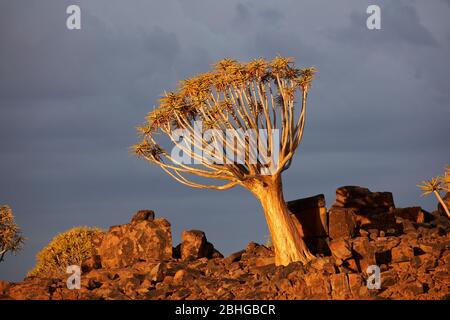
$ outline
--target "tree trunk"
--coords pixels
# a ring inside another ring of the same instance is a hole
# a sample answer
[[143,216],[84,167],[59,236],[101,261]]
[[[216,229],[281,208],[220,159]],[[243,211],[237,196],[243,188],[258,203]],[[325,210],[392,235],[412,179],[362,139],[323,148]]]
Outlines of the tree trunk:
[[448,217],[450,218],[450,214],[449,210],[444,202],[441,197],[438,191],[434,191],[434,193],[436,197],[442,206]]
[[292,262],[298,261],[305,263],[314,257],[310,252],[303,239],[303,232],[295,227],[295,226],[283,197],[282,188],[281,177],[276,178],[268,177],[262,185],[253,186],[251,190],[260,201],[263,208],[275,251],[275,261],[276,265],[287,265]]

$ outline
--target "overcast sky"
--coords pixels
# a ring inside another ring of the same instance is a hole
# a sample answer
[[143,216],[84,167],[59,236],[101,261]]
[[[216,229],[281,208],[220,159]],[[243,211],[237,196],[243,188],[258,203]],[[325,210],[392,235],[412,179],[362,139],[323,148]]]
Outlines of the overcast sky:
[[[310,93],[309,111],[304,138],[291,167],[284,176],[284,189],[287,200],[325,193],[328,207],[333,203],[336,188],[343,185],[362,185],[376,191],[393,191],[397,207],[420,205],[429,211],[436,208],[435,198],[421,198],[416,183],[439,173],[450,160],[450,63],[450,0],[427,1],[295,0],[286,1],[252,0],[235,1],[187,0],[170,1],[126,0],[53,1],[45,0],[0,0],[0,204],[10,204],[28,240],[23,251],[0,264],[0,279],[19,280],[33,267],[35,254],[57,234],[77,225],[106,227],[127,222],[137,209],[148,208],[171,221],[175,246],[183,229],[202,229],[210,241],[225,254],[242,249],[249,241],[264,242],[268,233],[261,208],[249,192],[242,189],[219,191],[192,189],[177,183],[159,169],[129,155],[128,147],[137,141],[135,129],[153,107],[162,91],[172,89],[179,80],[209,69],[214,61],[226,57],[247,60],[260,57],[271,59],[277,54],[295,57],[299,66],[316,66],[320,71]],[[366,27],[366,9],[369,4],[381,5],[381,31],[369,31]],[[77,3],[81,8],[82,30],[66,29],[66,6]]]

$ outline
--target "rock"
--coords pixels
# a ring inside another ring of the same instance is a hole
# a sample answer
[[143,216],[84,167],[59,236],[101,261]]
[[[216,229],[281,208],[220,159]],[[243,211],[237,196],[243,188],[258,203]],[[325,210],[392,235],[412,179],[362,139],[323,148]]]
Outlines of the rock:
[[355,186],[340,187],[336,191],[336,201],[331,208],[329,214],[329,233],[330,237],[335,239],[341,237],[350,237],[354,235],[356,227],[366,229],[374,229],[385,230],[396,227],[396,222],[395,217],[391,212],[395,207],[391,192],[371,192],[369,189]]
[[335,207],[330,209],[329,214],[329,235],[331,239],[348,238],[352,238],[355,234],[355,227],[356,227],[354,219],[354,214],[355,210],[351,208],[343,208]]
[[405,244],[401,243],[399,246],[392,248],[391,254],[392,256],[392,262],[396,263],[410,261],[414,257],[414,253],[413,248]]
[[136,292],[140,287],[140,281],[139,279],[134,277],[130,277],[125,279],[120,282],[120,285],[121,291],[129,297],[134,298],[136,297]]
[[332,255],[337,259],[345,260],[351,258],[352,256],[351,247],[348,241],[344,239],[338,239],[336,240],[332,240],[329,245]]
[[303,234],[305,238],[314,237],[326,237],[328,233],[327,208],[326,210],[325,196],[322,194],[311,197],[295,200],[287,202],[288,209],[292,214],[293,219],[299,229]]
[[383,250],[385,251],[380,251],[375,253],[376,264],[380,266],[384,264],[387,264],[391,262],[392,261],[392,257],[391,250]]
[[[142,246],[142,251],[131,249],[130,259],[122,257],[126,252],[119,253],[113,258],[125,266],[115,267],[105,266],[100,254],[82,262],[81,290],[68,290],[66,284],[67,274],[58,279],[29,277],[18,283],[0,282],[0,299],[74,300],[79,299],[137,299],[234,299],[238,300],[249,299],[397,299],[448,299],[450,295],[450,277],[448,272],[450,264],[450,231],[437,219],[446,217],[437,216],[431,223],[418,223],[397,215],[398,222],[408,221],[413,228],[405,228],[406,234],[384,232],[377,228],[357,229],[354,235],[366,233],[363,237],[333,239],[328,242],[330,251],[329,256],[315,258],[306,264],[295,262],[285,266],[275,266],[273,249],[251,242],[245,249],[226,258],[170,259],[170,249],[162,261],[158,258],[148,258],[146,251],[148,247],[157,251],[167,246],[155,246],[155,241],[166,237],[164,226],[158,224],[159,219],[139,221],[122,226],[112,227],[101,244],[103,254],[106,243],[118,250],[123,250],[124,246],[121,241],[127,241],[137,247]],[[368,279],[367,266],[377,264],[381,271],[381,289],[368,289],[365,283]],[[198,253],[207,241],[200,231],[200,246],[188,239]],[[194,231],[193,239],[197,239],[198,234]],[[113,235],[119,237],[116,243]],[[168,241],[167,248],[172,248]],[[357,210],[356,208],[339,208]],[[181,255],[181,244],[178,248]]]
[[417,268],[421,268],[424,272],[427,272],[433,269],[437,266],[437,262],[436,256],[432,256],[434,255],[427,253],[419,256],[415,256],[412,260],[412,262]]
[[390,271],[381,272],[380,275],[381,283],[381,287],[382,289],[386,289],[388,287],[396,285],[398,282],[398,277],[397,273],[393,270],[388,270]]
[[317,255],[329,256],[331,253],[328,243],[328,237],[306,237],[308,238],[304,238],[304,240],[307,246],[311,252],[312,254]]
[[88,280],[87,289],[90,290],[94,290],[100,288],[102,286],[102,282],[101,282],[96,279],[92,278]]
[[6,281],[2,280],[0,280],[0,295],[6,294],[6,293],[8,290],[10,286],[10,283]]
[[275,257],[273,256],[269,257],[259,257],[255,258],[254,265],[256,267],[261,267],[273,264],[275,264]]
[[310,264],[311,267],[319,271],[324,271],[331,274],[336,272],[335,267],[335,259],[331,257],[324,257],[320,258],[316,258],[311,261]]
[[84,260],[81,265],[81,269],[83,273],[86,273],[92,270],[98,269],[102,268],[101,259],[102,258],[98,255],[95,255],[91,257]]
[[57,280],[44,278],[29,278],[28,281],[23,282],[18,284],[14,284],[10,286],[8,294],[12,299],[19,300],[50,300],[52,296],[52,290],[53,286],[57,283]]
[[165,264],[161,263],[158,263],[152,268],[148,276],[149,276],[150,280],[156,282],[160,282],[164,280],[165,276],[166,268]]
[[242,256],[245,251],[246,250],[242,250],[237,252],[236,252],[232,254],[226,258],[227,263],[231,263],[236,262],[241,260]]
[[207,241],[204,231],[194,230],[189,231],[183,231],[182,235],[181,252],[181,259],[197,259],[205,257],[209,258],[220,257],[224,257],[216,250],[215,250],[213,245]]
[[392,213],[395,217],[399,217],[401,218],[410,220],[416,223],[423,223],[431,220],[431,215],[420,207],[409,207],[407,208],[399,208],[393,209]]
[[182,282],[186,280],[188,276],[188,272],[187,274],[186,270],[181,269],[176,272],[173,278],[173,281],[178,283]]
[[109,231],[105,234],[101,245],[98,250],[99,255],[101,256],[102,266],[108,268],[113,268],[129,266],[139,261],[167,260],[172,258],[172,240],[170,224],[167,220],[159,218],[160,219],[148,220],[111,227]]
[[348,281],[347,274],[343,273],[339,273],[341,274],[333,274],[330,276],[330,280],[332,291],[332,298],[335,299],[341,300],[351,298],[351,293]]
[[377,230],[377,232],[381,230],[386,231],[390,229],[394,229],[397,228],[396,217],[390,212],[380,214],[372,215],[368,215],[357,213],[354,215],[355,223],[359,228],[363,228],[367,230]]
[[360,238],[352,239],[351,244],[352,244],[352,248],[356,262],[359,267],[359,272],[365,273],[368,266],[376,264],[375,255],[375,247],[370,243],[368,238],[364,237],[365,238]]
[[369,232],[367,230],[361,229],[359,231],[359,235],[362,237],[367,237],[369,236]]
[[408,295],[411,297],[418,297],[416,296],[424,293],[424,288],[423,284],[417,281],[415,281],[411,283],[402,284],[400,285],[398,290],[404,294]]
[[153,210],[140,210],[132,217],[131,221],[132,225],[134,223],[138,223],[142,221],[150,221],[154,220],[155,216],[155,214]]
[[332,206],[347,208],[354,208],[358,211],[365,214],[374,214],[387,212],[395,208],[395,206],[392,193],[388,192],[372,192],[366,188],[355,186],[345,186],[337,189],[336,192],[336,203]]
[[329,280],[328,282],[328,277],[315,273],[309,273],[311,274],[306,274],[304,278],[307,286],[313,298],[322,299],[328,299],[331,291],[331,286]]
[[363,278],[359,274],[351,273],[352,274],[347,274],[349,288],[351,293],[354,298],[358,298],[365,295],[367,288],[364,284],[363,282]]

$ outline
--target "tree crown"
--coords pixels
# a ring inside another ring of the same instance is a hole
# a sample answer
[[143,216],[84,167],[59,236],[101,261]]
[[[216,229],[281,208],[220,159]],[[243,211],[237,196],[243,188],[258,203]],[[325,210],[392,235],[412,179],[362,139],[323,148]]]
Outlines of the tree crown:
[[[178,181],[193,187],[223,189],[239,184],[243,184],[250,179],[258,179],[267,173],[267,166],[271,167],[270,175],[278,175],[289,167],[294,153],[302,138],[305,121],[307,94],[316,71],[315,67],[309,68],[297,68],[292,58],[277,57],[270,61],[259,58],[246,63],[231,59],[224,59],[215,63],[212,70],[180,82],[176,91],[164,92],[157,107],[147,115],[145,123],[138,128],[142,141],[133,147],[135,154],[157,165]],[[215,162],[203,157],[193,149],[204,151],[213,143],[218,143],[219,137],[204,138],[202,134],[211,129],[220,131],[235,130],[240,132],[232,143],[222,143],[215,150]],[[195,160],[195,165],[183,163],[177,159],[164,146],[159,137],[161,133],[169,138],[169,143],[191,156]],[[252,154],[249,146],[249,137],[241,134],[252,130],[256,133],[256,145],[264,150],[254,162],[250,161]],[[228,181],[226,185],[218,186],[198,183],[188,179],[186,175],[191,175]],[[176,140],[173,136],[178,129],[186,131],[192,136],[192,144],[187,147],[185,142]],[[230,162],[228,156],[221,154],[217,155],[217,150],[228,148],[241,156],[242,162]],[[297,116],[294,111],[297,91],[301,95],[300,111]],[[202,126],[199,133],[195,122],[201,122]],[[278,130],[277,140],[272,137],[273,131]],[[269,134],[263,135],[260,130],[266,130]],[[277,152],[277,159],[272,158]]]

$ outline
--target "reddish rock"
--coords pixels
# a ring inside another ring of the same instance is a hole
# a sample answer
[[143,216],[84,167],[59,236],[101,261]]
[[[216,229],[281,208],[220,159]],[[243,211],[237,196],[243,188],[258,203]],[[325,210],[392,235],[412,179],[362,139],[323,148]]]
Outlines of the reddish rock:
[[392,193],[388,192],[372,192],[367,188],[355,186],[345,186],[337,189],[336,192],[336,201],[334,205],[335,207],[354,208],[360,212],[366,214],[374,214],[387,212],[395,208],[395,206]]
[[355,234],[355,229],[356,225],[354,220],[354,216],[355,210],[351,208],[346,208],[332,207],[329,212],[329,235],[331,239],[348,238],[352,238]]
[[410,220],[417,223],[423,223],[429,220],[430,219],[430,215],[420,207],[410,207],[406,208],[397,208],[392,211],[392,213],[395,217],[399,217],[401,218]]
[[[139,259],[126,266],[120,267],[103,266],[99,269],[94,268],[95,258],[84,264],[80,290],[70,290],[66,288],[66,279],[50,279],[30,277],[19,283],[0,282],[0,299],[105,299],[110,300],[143,299],[322,299],[447,299],[450,295],[450,279],[449,275],[450,257],[450,227],[436,216],[432,222],[418,224],[405,218],[396,217],[400,220],[410,222],[414,228],[407,229],[406,234],[382,233],[380,229],[367,231],[367,236],[350,239],[333,239],[330,245],[333,250],[333,256],[315,258],[305,265],[298,262],[292,263],[287,266],[275,266],[273,262],[274,254],[272,249],[251,242],[246,249],[225,259],[209,259],[205,257],[197,259],[177,260],[173,259],[157,260]],[[369,290],[365,283],[367,265],[380,265],[382,288]],[[145,220],[125,226],[119,226],[125,238],[140,239],[141,237],[131,233],[141,230],[140,225],[155,222],[150,220]],[[143,246],[153,246],[153,242],[134,241]],[[158,228],[154,233],[161,236]],[[368,240],[371,233],[374,241]]]
[[164,219],[156,219],[152,220],[146,220],[130,224],[111,227],[109,231],[105,234],[101,245],[98,250],[102,263],[103,267],[110,268],[125,267],[133,264],[139,261],[167,260],[172,258],[172,239],[170,227],[170,223]]
[[153,210],[140,210],[132,217],[131,221],[132,225],[134,223],[138,223],[142,221],[150,221],[154,220],[155,216],[155,214]]
[[352,242],[352,249],[354,253],[354,257],[359,268],[360,272],[365,273],[368,266],[376,264],[375,255],[376,250],[374,246],[370,243],[368,238],[364,237],[352,239],[351,244]]
[[166,271],[166,267],[164,263],[157,263],[151,270],[148,276],[151,280],[152,281],[156,282],[160,282],[164,280]]
[[311,295],[313,299],[329,299],[329,298],[331,291],[331,286],[327,276],[322,275],[322,274],[313,273],[311,274],[306,274],[304,278],[305,280],[306,285],[307,285]]
[[245,250],[241,250],[241,251],[236,252],[227,257],[226,260],[229,263],[240,261]]
[[398,276],[395,270],[390,270],[389,271],[381,272],[380,276],[381,282],[381,288],[384,289],[396,285],[398,282]]
[[42,279],[36,278],[29,278],[29,280],[21,283],[11,285],[8,294],[12,299],[17,300],[50,300],[52,296],[53,291],[55,290],[54,286],[57,282],[56,280],[43,278]]
[[215,250],[213,245],[207,241],[204,231],[194,230],[189,231],[183,231],[182,236],[181,251],[181,259],[188,259],[190,258],[197,259],[205,257],[209,258],[220,257],[224,257],[216,250]]
[[312,197],[294,200],[287,202],[288,208],[292,214],[295,223],[299,222],[301,226],[299,228],[302,232],[305,238],[314,237],[326,237],[328,234],[328,226],[326,204],[324,195],[320,194]]
[[82,272],[84,273],[88,272],[92,270],[99,269],[102,267],[101,261],[101,257],[99,255],[96,255],[84,260],[81,265]]
[[380,230],[388,230],[397,228],[396,218],[392,212],[368,215],[360,213],[357,213],[354,215],[355,223],[359,228],[363,228],[367,230],[378,230],[377,235]]
[[335,240],[331,240],[329,245],[332,255],[337,259],[345,260],[350,258],[352,257],[351,246],[349,242],[347,240],[343,239],[339,239]]
[[404,262],[412,260],[414,256],[414,249],[406,244],[402,243],[398,246],[393,248],[391,252],[392,260],[392,262]]
[[348,284],[350,289],[351,295],[352,293],[353,298],[358,298],[366,295],[367,293],[367,288],[364,283],[362,276],[358,274],[352,273],[348,274],[347,273],[348,280]]
[[10,283],[6,281],[2,280],[0,280],[0,295],[6,294],[10,286]]
[[340,237],[353,237],[356,228],[387,230],[396,227],[396,222],[395,217],[391,212],[395,207],[391,192],[371,192],[369,189],[355,186],[340,187],[336,191],[336,200],[329,212],[329,234],[331,238],[336,239]]
[[310,262],[310,266],[315,269],[319,271],[324,271],[331,274],[336,272],[335,265],[335,259],[331,257],[323,257],[314,259]]
[[350,287],[348,281],[347,274],[343,273],[339,273],[341,274],[332,274],[330,277],[331,286],[332,290],[332,298],[335,299],[340,300],[347,299],[351,298],[351,294]]

